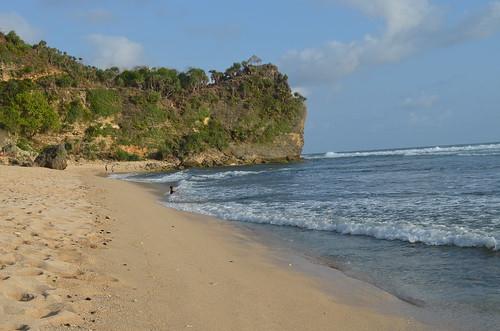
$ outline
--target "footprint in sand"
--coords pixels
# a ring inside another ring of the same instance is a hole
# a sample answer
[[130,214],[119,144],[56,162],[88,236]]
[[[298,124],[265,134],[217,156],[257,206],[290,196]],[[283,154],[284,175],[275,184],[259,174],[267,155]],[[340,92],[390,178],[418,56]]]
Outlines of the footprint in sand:
[[23,302],[27,302],[33,300],[35,297],[36,296],[30,293],[23,293],[20,298],[19,301]]

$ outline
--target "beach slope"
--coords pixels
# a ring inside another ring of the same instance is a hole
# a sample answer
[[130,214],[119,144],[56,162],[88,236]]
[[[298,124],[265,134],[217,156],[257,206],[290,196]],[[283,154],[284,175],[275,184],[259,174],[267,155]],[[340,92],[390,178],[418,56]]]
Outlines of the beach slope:
[[[250,239],[244,232],[225,222],[203,216],[180,212],[166,208],[159,203],[157,193],[135,184],[97,176],[97,170],[91,167],[71,167],[63,172],[37,168],[0,167],[1,204],[0,243],[2,257],[0,275],[0,329],[26,325],[34,329],[66,329],[77,326],[100,330],[404,330],[424,330],[423,325],[406,317],[385,313],[362,304],[348,304],[323,288],[320,281],[307,275],[273,256],[272,250]],[[395,300],[389,293],[352,289],[353,293],[363,298],[363,303]],[[348,293],[357,282],[346,282],[339,277],[340,286]]]

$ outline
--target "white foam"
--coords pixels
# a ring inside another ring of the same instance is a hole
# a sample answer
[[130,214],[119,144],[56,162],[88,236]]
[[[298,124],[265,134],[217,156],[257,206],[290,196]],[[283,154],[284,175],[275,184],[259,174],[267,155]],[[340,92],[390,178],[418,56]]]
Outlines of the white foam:
[[[384,150],[374,151],[346,152],[328,152],[322,155],[305,155],[304,158],[309,159],[336,158],[355,157],[380,156],[408,156],[431,155],[445,155],[454,154],[463,155],[463,152],[470,152],[491,151],[500,150],[500,144],[483,144],[481,145],[455,146],[441,147],[440,146],[423,148],[405,149]],[[476,153],[472,155],[497,155],[497,153]]]
[[152,176],[142,177],[140,173],[115,174],[108,175],[111,178],[123,180],[135,182],[148,183],[167,183],[176,182],[185,179],[189,178],[190,175],[185,171],[181,171],[177,172],[164,174],[160,174],[156,176]]
[[130,173],[120,174],[116,174],[112,173],[114,174],[109,174],[108,177],[109,178],[123,180],[129,180],[129,178],[135,176],[140,175],[137,173]]
[[222,179],[235,177],[251,175],[263,173],[266,171],[222,171],[224,172],[220,172],[208,174],[198,174],[194,177],[196,178],[211,179]]
[[500,250],[499,239],[491,234],[478,230],[466,229],[462,227],[454,226],[445,227],[440,225],[432,226],[425,224],[414,224],[403,222],[392,224],[387,222],[365,221],[334,221],[317,215],[313,216],[306,210],[291,207],[281,213],[275,209],[279,206],[271,206],[263,204],[248,205],[242,206],[236,203],[229,202],[223,205],[204,203],[182,203],[179,198],[178,203],[173,201],[165,203],[170,207],[186,211],[209,215],[228,220],[235,220],[247,222],[285,226],[292,226],[306,229],[322,231],[332,231],[346,235],[360,235],[387,240],[398,240],[413,243],[421,243],[434,246],[478,247],[494,250]]
[[194,181],[214,179],[212,180],[218,180],[235,177],[259,174],[267,171],[223,171],[214,173],[200,174],[192,174],[185,170],[186,171],[172,172],[174,173],[161,174],[157,176],[143,176],[139,173],[115,174],[108,175],[110,178],[119,179],[129,181],[147,183],[167,183],[176,182],[187,179],[190,179]]
[[371,236],[378,239],[395,240],[399,240],[414,243],[422,243],[435,246],[450,245],[461,247],[482,247],[494,250],[498,249],[498,241],[494,236],[478,231],[476,232],[455,227],[444,229],[422,227],[421,225],[405,224],[397,224],[393,225],[387,224],[364,224],[347,222],[345,223],[337,223],[334,227],[335,231],[342,234]]

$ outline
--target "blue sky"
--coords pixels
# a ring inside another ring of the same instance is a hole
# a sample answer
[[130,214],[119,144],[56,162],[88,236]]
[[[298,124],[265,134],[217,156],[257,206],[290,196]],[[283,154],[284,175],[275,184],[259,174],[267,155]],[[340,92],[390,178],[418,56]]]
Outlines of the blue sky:
[[336,151],[500,141],[500,0],[277,0],[273,1],[199,0],[22,0],[3,2],[0,11],[0,30],[14,29],[31,43],[44,39],[52,46],[84,58],[85,62],[103,67],[113,65],[128,67],[142,64],[173,67],[182,70],[190,66],[222,70],[234,62],[243,60],[255,54],[267,62],[277,63],[290,77],[291,85],[308,97],[305,152]]

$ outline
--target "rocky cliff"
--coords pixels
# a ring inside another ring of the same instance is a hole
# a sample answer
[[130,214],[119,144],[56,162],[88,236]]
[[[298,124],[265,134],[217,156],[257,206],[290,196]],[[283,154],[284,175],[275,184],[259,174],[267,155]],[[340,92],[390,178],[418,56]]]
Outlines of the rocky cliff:
[[203,166],[289,161],[300,158],[303,144],[303,130],[306,113],[303,96],[291,91],[286,77],[273,64],[264,64],[255,56],[246,61],[235,63],[222,73],[211,69],[209,76],[202,69],[192,68],[182,72],[173,69],[140,67],[123,71],[116,68],[100,69],[82,64],[81,60],[48,46],[42,41],[34,45],[25,44],[14,32],[5,35],[0,33],[0,129],[9,133],[9,141],[15,143],[20,149],[31,152],[39,151],[47,145],[64,143],[71,157],[87,159],[140,160],[152,159],[167,160],[176,165]]

